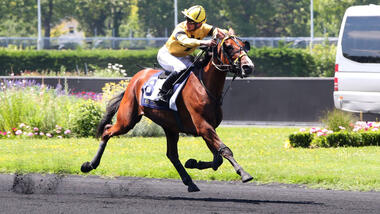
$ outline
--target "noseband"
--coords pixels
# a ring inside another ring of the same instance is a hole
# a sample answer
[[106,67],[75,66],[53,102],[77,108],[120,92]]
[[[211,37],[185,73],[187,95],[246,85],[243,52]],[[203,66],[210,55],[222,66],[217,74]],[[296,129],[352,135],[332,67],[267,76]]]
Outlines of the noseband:
[[[237,40],[241,41],[236,36],[230,35],[232,36],[227,36],[221,41],[220,46],[221,53],[227,58],[228,62],[228,64],[224,64],[218,52],[218,46],[214,47],[212,51],[213,51],[212,58],[212,63],[215,67],[218,70],[224,72],[229,72],[233,73],[242,77],[241,64],[241,59],[242,57],[247,55],[245,50],[244,47],[243,48]],[[230,54],[232,55],[230,56],[225,49],[225,41],[227,40],[230,39],[234,40],[237,45],[240,49],[234,52]],[[235,55],[237,53],[241,53],[234,61],[231,56]]]

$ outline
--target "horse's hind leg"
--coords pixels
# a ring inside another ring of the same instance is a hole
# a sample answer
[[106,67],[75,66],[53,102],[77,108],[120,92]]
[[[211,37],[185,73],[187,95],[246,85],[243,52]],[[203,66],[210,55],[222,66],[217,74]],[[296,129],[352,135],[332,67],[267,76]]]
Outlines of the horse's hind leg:
[[120,106],[117,116],[117,122],[113,125],[109,124],[105,126],[97,152],[93,159],[89,162],[83,163],[81,167],[81,171],[85,173],[97,168],[100,163],[101,158],[106,147],[108,141],[111,137],[124,134],[134,127],[137,122],[139,122],[142,116],[137,114],[137,109],[134,102],[123,103],[125,104]]
[[166,154],[168,158],[176,169],[185,185],[188,186],[188,191],[191,192],[195,192],[200,191],[198,187],[194,184],[191,178],[187,172],[186,171],[179,159],[178,152],[178,144],[179,134],[174,132],[172,132],[166,129],[164,129],[166,135],[167,141],[167,154]]
[[223,158],[222,157],[216,149],[212,147],[210,143],[205,139],[204,139],[207,143],[208,148],[209,148],[213,155],[213,161],[206,162],[202,161],[198,161],[198,162],[194,159],[190,159],[186,161],[185,166],[187,168],[194,169],[194,168],[202,170],[205,169],[211,168],[216,171],[223,162]]

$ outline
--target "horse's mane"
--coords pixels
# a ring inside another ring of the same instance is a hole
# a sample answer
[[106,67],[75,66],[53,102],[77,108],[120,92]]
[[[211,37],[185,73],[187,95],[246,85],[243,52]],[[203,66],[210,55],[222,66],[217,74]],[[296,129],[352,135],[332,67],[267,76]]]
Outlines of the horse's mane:
[[205,50],[201,50],[204,51],[203,55],[196,61],[194,63],[194,67],[195,67],[194,71],[196,74],[208,64],[212,58],[213,50],[213,48],[208,48]]

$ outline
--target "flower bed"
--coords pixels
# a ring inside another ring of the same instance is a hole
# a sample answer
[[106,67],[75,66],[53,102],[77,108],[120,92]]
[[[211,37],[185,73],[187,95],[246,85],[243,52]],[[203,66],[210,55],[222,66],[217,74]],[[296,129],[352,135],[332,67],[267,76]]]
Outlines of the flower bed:
[[331,130],[318,128],[311,128],[308,130],[302,127],[298,132],[294,133],[289,136],[289,140],[284,147],[302,147],[307,148],[330,147],[343,147],[350,146],[354,147],[365,146],[380,146],[380,130],[379,132],[380,122],[367,122],[359,121],[354,124],[351,124],[352,132],[341,126],[339,131],[335,132]]
[[[103,89],[103,93],[99,94],[92,92],[86,92],[72,93],[65,87],[59,85],[55,88],[50,88],[44,85],[37,84],[33,81],[15,81],[0,81],[0,139],[9,138],[56,138],[79,137],[88,137],[95,136],[97,126],[103,114],[106,105],[111,98],[125,89],[128,85],[128,81],[124,80],[119,83],[107,83]],[[128,134],[131,136],[163,136],[164,132],[159,126],[151,122],[149,119],[145,118]]]

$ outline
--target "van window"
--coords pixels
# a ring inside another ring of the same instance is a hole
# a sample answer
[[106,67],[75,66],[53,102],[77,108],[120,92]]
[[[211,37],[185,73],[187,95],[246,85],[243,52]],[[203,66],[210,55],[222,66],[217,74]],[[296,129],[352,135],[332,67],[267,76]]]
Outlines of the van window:
[[352,17],[348,16],[346,20],[344,31],[342,38],[342,46],[343,56],[351,60],[362,63],[380,63],[380,16],[358,16]]

